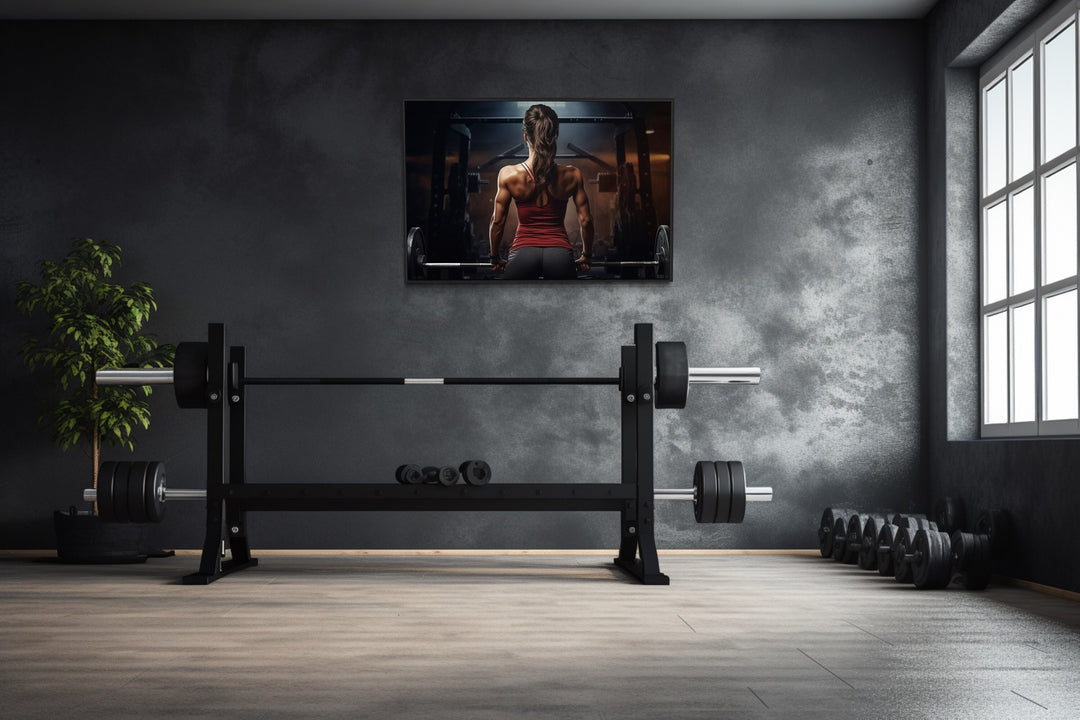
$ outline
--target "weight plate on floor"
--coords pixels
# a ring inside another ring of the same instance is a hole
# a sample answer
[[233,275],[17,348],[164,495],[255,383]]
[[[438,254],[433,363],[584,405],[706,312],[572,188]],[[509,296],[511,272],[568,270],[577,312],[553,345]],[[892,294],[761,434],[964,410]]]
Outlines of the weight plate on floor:
[[974,533],[988,536],[990,548],[997,551],[1008,539],[1011,528],[1008,513],[1001,509],[988,509],[982,511],[978,517],[974,527]]
[[838,517],[834,525],[834,531],[833,550],[832,557],[834,561],[842,562],[846,554],[847,542],[847,535],[846,531],[847,525],[847,521],[842,517]]
[[174,358],[174,393],[178,406],[182,408],[206,408],[208,404],[207,392],[208,380],[208,343],[196,342],[181,342],[177,346]]
[[113,499],[113,520],[116,522],[129,522],[128,507],[128,493],[127,486],[132,462],[118,462],[114,474],[112,493]]
[[918,530],[907,527],[901,527],[895,537],[893,549],[894,578],[901,583],[909,583],[913,581],[911,564],[905,556],[913,549],[913,539]]
[[899,529],[897,525],[887,523],[882,526],[877,538],[877,553],[878,571],[880,575],[890,577],[894,575],[895,567],[893,561],[892,552],[895,541],[896,534]]
[[858,562],[862,541],[862,534],[865,523],[869,516],[868,514],[860,513],[854,513],[849,516],[846,528],[846,547],[844,556],[842,562],[846,564],[854,564]]
[[485,461],[479,460],[474,460],[462,463],[459,468],[460,474],[466,484],[477,486],[489,484],[491,478],[491,473],[490,466]]
[[689,371],[685,342],[656,342],[656,367],[655,408],[685,408],[688,391]]
[[162,521],[165,513],[166,505],[163,492],[166,485],[165,462],[149,462],[145,476],[144,492],[146,513],[146,521],[156,523]]
[[876,570],[878,566],[877,539],[884,522],[884,517],[879,515],[869,515],[863,524],[861,536],[859,541],[858,566],[864,570]]
[[822,514],[818,529],[819,550],[822,558],[831,558],[833,549],[834,527],[837,518],[848,516],[851,510],[833,507],[826,507]]
[[695,466],[693,481],[695,492],[694,510],[695,520],[699,523],[716,523],[716,517],[718,492],[716,464],[714,462],[698,461]]
[[127,505],[128,521],[135,523],[143,523],[147,522],[146,497],[146,478],[148,467],[148,462],[133,462],[129,470],[127,488]]
[[951,543],[947,534],[932,530],[921,529],[916,532],[912,551],[915,556],[911,561],[912,581],[918,589],[936,589],[946,587],[951,578],[952,558]]
[[101,464],[98,471],[97,494],[97,514],[102,522],[114,522],[116,517],[113,509],[114,495],[113,485],[117,462],[108,461]]
[[[744,466],[740,461],[731,461],[726,463],[731,480],[730,509],[727,522],[732,523],[740,523],[744,521],[746,505],[746,482]],[[721,474],[718,468],[718,484],[720,481]]]
[[942,497],[937,500],[934,507],[934,519],[939,530],[950,534],[963,528],[965,523],[965,513],[962,499],[957,497]]
[[992,561],[991,542],[988,536],[981,534],[971,534],[971,548],[965,551],[966,561],[966,567],[963,580],[964,588],[970,590],[983,590],[989,585],[992,574]]

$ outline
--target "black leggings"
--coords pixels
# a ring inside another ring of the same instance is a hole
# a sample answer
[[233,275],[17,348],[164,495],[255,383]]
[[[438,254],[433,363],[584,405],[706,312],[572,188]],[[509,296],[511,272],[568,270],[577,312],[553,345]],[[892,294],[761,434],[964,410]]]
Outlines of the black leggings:
[[509,254],[504,275],[504,279],[575,279],[577,274],[573,253],[570,249],[555,247],[520,247]]

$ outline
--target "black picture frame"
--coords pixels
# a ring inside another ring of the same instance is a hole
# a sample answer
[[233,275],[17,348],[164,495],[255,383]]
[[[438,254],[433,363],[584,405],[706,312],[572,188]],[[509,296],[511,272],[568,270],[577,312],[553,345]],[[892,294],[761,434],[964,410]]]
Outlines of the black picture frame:
[[[671,282],[673,249],[672,220],[673,101],[646,99],[545,99],[441,100],[407,100],[403,101],[405,202],[404,252],[407,283],[456,282],[475,284],[507,280],[490,266],[489,231],[500,169],[529,157],[521,123],[526,110],[534,104],[545,104],[557,112],[560,126],[556,163],[574,165],[582,172],[592,214],[594,237],[590,270],[577,273],[576,281]],[[567,206],[566,230],[576,258],[581,249],[581,235],[573,200]],[[518,223],[513,201],[499,251],[505,259]],[[542,279],[521,282],[548,282]]]

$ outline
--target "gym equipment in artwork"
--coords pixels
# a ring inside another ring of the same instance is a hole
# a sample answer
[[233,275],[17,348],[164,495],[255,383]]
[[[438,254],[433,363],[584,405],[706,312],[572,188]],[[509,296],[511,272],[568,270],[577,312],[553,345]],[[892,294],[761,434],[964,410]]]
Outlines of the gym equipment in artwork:
[[[428,279],[431,275],[430,271],[440,269],[471,269],[478,272],[485,271],[493,271],[490,261],[430,261],[424,233],[420,227],[411,227],[406,235],[406,253],[409,279]],[[671,228],[666,225],[660,225],[656,231],[652,255],[651,259],[641,260],[610,260],[603,258],[590,258],[590,266],[608,268],[644,268],[646,277],[652,279],[663,279],[669,277],[671,257]]]
[[[176,499],[205,499],[206,528],[199,570],[184,577],[185,584],[205,584],[257,563],[250,551],[246,517],[248,511],[367,510],[615,511],[620,513],[620,549],[614,563],[645,584],[669,584],[668,576],[660,572],[655,541],[655,503],[659,500],[690,500],[699,522],[742,522],[747,502],[772,500],[771,487],[748,487],[742,462],[706,461],[696,463],[692,489],[654,489],[654,411],[659,408],[685,408],[690,384],[758,384],[761,372],[757,367],[690,368],[683,342],[653,342],[652,324],[634,325],[634,344],[622,346],[619,375],[607,377],[263,377],[247,375],[245,348],[226,345],[224,324],[210,324],[207,342],[179,343],[172,370],[102,369],[96,375],[98,384],[173,384],[178,406],[207,410],[207,489],[169,489],[162,463],[119,463],[103,468],[106,480],[85,494],[109,520],[160,521],[166,502]],[[621,481],[590,483],[491,483],[491,467],[481,461],[468,461],[459,466],[402,465],[396,470],[394,483],[249,483],[245,470],[246,393],[262,386],[336,386],[389,385],[612,385],[619,390],[621,421]],[[232,558],[224,561],[221,550],[228,541]]]
[[866,514],[846,509],[829,507],[823,512],[818,528],[819,546],[822,557],[831,557],[842,562],[856,562],[864,570],[877,570],[880,575],[894,577],[899,583],[909,583],[920,589],[944,588],[954,581],[971,590],[981,590],[988,586],[992,573],[994,547],[1000,550],[1005,546],[1011,526],[1007,512],[999,509],[984,510],[977,518],[973,532],[962,531],[964,513],[961,498],[943,498],[935,504],[934,521],[921,514]]

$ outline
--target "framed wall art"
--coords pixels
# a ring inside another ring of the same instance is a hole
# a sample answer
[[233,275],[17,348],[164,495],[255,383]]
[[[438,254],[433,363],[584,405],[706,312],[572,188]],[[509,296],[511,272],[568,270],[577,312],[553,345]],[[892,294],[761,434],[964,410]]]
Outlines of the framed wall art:
[[404,104],[405,198],[404,254],[407,282],[588,281],[672,281],[672,102],[668,100],[523,100],[407,100]]

